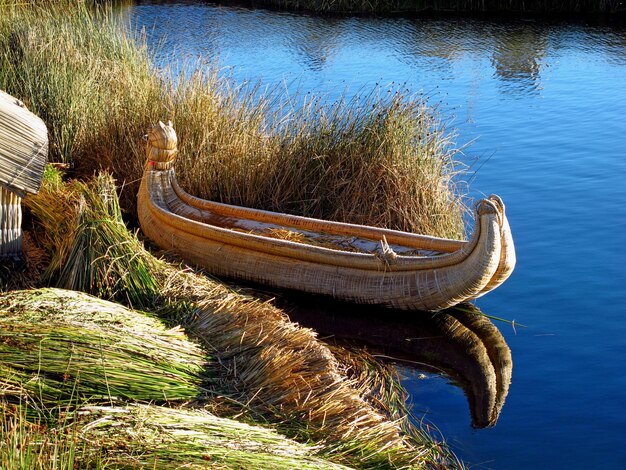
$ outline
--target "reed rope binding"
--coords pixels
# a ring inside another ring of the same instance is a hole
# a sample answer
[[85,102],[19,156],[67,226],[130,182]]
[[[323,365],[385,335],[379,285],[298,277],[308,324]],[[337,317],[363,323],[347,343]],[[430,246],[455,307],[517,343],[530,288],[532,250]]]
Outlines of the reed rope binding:
[[46,125],[39,117],[29,111],[22,102],[10,95],[0,90],[0,184],[21,196],[26,192],[36,194],[40,186],[47,158],[48,148],[48,137]]

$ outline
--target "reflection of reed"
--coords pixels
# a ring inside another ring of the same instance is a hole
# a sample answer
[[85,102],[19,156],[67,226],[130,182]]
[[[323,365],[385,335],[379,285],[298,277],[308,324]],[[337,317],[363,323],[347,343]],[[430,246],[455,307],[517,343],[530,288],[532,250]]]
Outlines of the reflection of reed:
[[435,313],[418,314],[371,307],[361,307],[308,297],[304,300],[290,298],[281,302],[292,320],[316,330],[322,336],[330,336],[342,340],[359,341],[396,359],[425,364],[445,372],[463,388],[469,403],[473,426],[481,428],[495,425],[506,398],[512,375],[512,358],[510,350],[499,330],[474,306],[468,305]]
[[541,28],[536,28],[529,25],[521,25],[513,29],[507,28],[496,35],[496,43],[492,58],[496,75],[506,82],[520,88],[528,90],[537,90],[541,88],[541,61],[545,54],[547,46],[547,32]]
[[339,46],[338,42],[343,33],[342,29],[343,21],[330,18],[317,20],[306,18],[298,22],[293,24],[298,26],[293,28],[285,42],[294,53],[296,60],[308,69],[317,72],[324,70],[328,60],[337,53]]

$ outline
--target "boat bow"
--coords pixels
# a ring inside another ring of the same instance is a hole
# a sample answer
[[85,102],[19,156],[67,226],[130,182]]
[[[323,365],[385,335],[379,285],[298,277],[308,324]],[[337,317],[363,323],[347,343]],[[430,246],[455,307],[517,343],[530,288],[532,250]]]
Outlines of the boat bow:
[[[216,275],[260,283],[274,287],[299,290],[359,303],[380,304],[405,309],[438,310],[480,296],[501,284],[511,274],[515,256],[502,201],[496,195],[482,200],[475,205],[475,225],[472,238],[464,242],[352,224],[348,224],[294,216],[206,201],[188,194],[178,185],[173,165],[177,152],[176,134],[171,126],[161,123],[150,130],[147,146],[147,162],[138,197],[139,220],[144,233],[161,247],[179,253],[182,257]],[[354,252],[266,236],[264,230],[277,227],[308,233],[321,233],[334,236],[353,236],[383,248],[377,252]],[[394,245],[428,254],[397,254]]]

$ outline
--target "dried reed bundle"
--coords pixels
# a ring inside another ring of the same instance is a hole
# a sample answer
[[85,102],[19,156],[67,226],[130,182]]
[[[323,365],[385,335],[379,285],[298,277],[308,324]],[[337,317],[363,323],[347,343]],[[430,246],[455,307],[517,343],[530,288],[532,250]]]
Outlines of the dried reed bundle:
[[160,469],[185,468],[198,469],[215,468],[260,469],[273,468],[281,470],[302,469],[348,469],[316,456],[320,448],[291,441],[270,429],[245,424],[234,420],[221,418],[201,410],[174,409],[152,405],[108,406],[87,405],[76,409],[63,408],[52,414],[48,410],[38,411],[26,405],[10,405],[0,400],[0,469],[34,469],[43,470],[81,468],[141,468]]
[[237,295],[222,295],[221,300],[214,295],[200,303],[195,318],[186,326],[190,332],[215,349],[235,388],[242,391],[242,399],[251,407],[282,422],[279,428],[288,435],[321,442],[334,458],[350,463],[357,459],[361,468],[394,468],[448,458],[429,441],[416,441],[402,429],[404,425],[410,425],[405,418],[395,420],[369,403],[365,398],[370,392],[367,387],[359,387],[357,382],[348,380],[341,367],[328,348],[316,339],[315,333],[287,320],[281,312],[269,304],[253,301],[244,303]]
[[[195,469],[216,468],[274,469],[281,470],[304,469],[348,469],[341,465],[332,463],[315,456],[319,449],[290,440],[271,430],[219,417],[200,410],[186,410],[144,405],[123,408],[103,407],[87,407],[80,410],[80,414],[88,413],[90,422],[81,426],[81,438],[98,443],[98,451],[103,452],[108,464],[114,466],[121,465],[125,467],[158,469],[187,468]],[[128,442],[133,444],[129,453]]]
[[56,279],[55,284],[59,287],[91,293],[109,299],[121,299],[133,306],[149,305],[157,295],[158,285],[153,273],[157,271],[152,257],[146,256],[142,244],[129,233],[123,221],[114,182],[111,176],[102,173],[87,184],[77,181],[63,186],[55,175],[48,177],[39,194],[24,201],[39,221],[44,235],[42,241],[52,255],[52,260],[47,275]]
[[179,329],[167,330],[158,320],[115,304],[80,293],[56,289],[37,290],[8,292],[0,300],[0,396],[18,401],[32,396],[48,405],[80,403],[84,400],[109,402],[124,400],[159,402],[192,399],[203,393],[204,373],[209,364],[202,350],[188,341]]

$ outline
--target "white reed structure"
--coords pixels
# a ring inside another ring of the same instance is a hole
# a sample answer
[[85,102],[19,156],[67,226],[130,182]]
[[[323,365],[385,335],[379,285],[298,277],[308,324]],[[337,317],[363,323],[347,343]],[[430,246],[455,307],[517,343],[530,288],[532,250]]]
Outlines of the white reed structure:
[[26,193],[36,194],[40,187],[47,158],[48,148],[48,138],[46,126],[42,120],[27,109],[22,102],[10,95],[0,90],[0,258],[13,257],[20,257],[22,250],[22,220],[21,199]]

